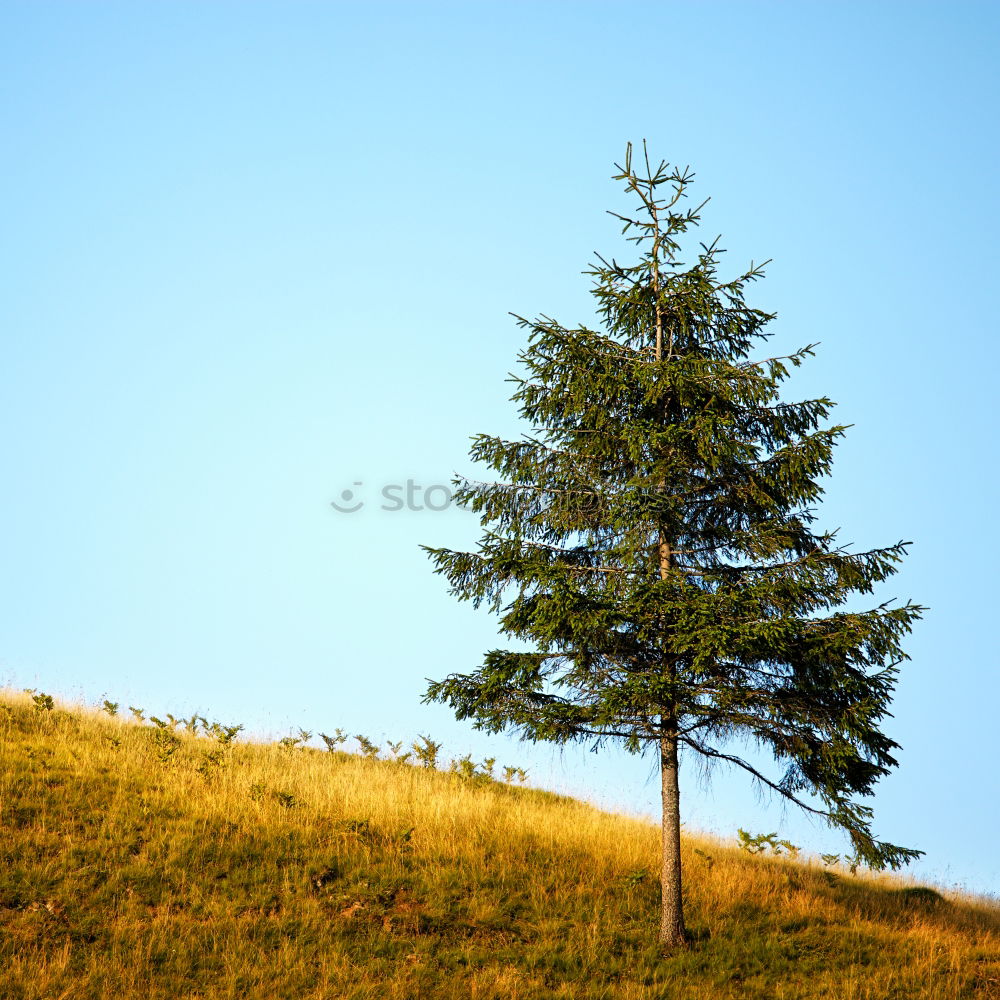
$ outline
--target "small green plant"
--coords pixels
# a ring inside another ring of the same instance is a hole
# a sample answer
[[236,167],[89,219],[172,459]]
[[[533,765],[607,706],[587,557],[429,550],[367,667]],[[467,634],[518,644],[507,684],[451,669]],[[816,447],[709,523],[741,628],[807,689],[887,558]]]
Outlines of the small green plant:
[[135,706],[129,706],[129,710],[135,720],[140,723],[145,722],[145,714],[143,709]]
[[298,748],[304,749],[304,745],[312,738],[313,732],[298,728],[298,734],[294,736],[290,735],[283,738],[278,741],[278,745],[287,750],[292,751]]
[[401,753],[403,744],[402,741],[395,742],[387,741],[386,745],[391,755],[394,762],[402,764],[407,762],[413,754],[410,752]]
[[319,736],[324,743],[327,749],[331,753],[337,751],[338,747],[345,743],[349,737],[343,729],[336,728],[333,736],[320,732]]
[[374,743],[362,734],[356,734],[354,738],[358,743],[362,754],[366,757],[373,759],[378,758],[379,749],[378,745]]
[[249,789],[249,795],[252,800],[259,801],[265,797],[267,793],[267,786],[261,782],[254,782]]
[[471,754],[466,754],[460,758],[450,761],[449,770],[465,780],[477,782],[488,782],[493,780],[493,767],[495,763],[495,758],[486,758],[482,765],[477,765],[472,759]]
[[240,724],[230,726],[226,726],[217,722],[213,722],[205,726],[205,731],[214,737],[218,742],[224,746],[228,746],[233,743],[237,735],[244,727]]
[[449,770],[454,773],[465,779],[472,779],[477,776],[476,766],[472,759],[471,754],[466,754],[460,758],[451,760],[449,766]]
[[118,737],[107,734],[103,737],[105,742],[109,744],[113,749],[118,750],[122,745],[122,740]]
[[635,888],[642,884],[649,876],[648,870],[644,868],[640,868],[633,871],[624,876],[622,881],[626,888]]
[[714,857],[698,848],[694,848],[694,854],[704,860],[706,866],[710,869],[714,866]]
[[753,836],[742,828],[738,828],[739,847],[746,852],[753,855],[760,853],[766,850],[767,846],[777,837],[777,833]]
[[225,759],[225,748],[218,748],[203,753],[200,761],[196,769],[197,772],[207,779],[217,770],[221,767]]
[[776,855],[781,855],[785,850],[793,858],[799,854],[800,848],[787,840],[778,839],[777,833],[752,835],[741,828],[738,829],[739,847],[750,854],[756,855],[769,849]]
[[292,809],[301,806],[303,803],[290,792],[280,791],[277,790],[272,793],[274,798],[281,807],[288,809]]
[[436,743],[427,736],[422,735],[417,737],[420,742],[415,742],[411,745],[416,758],[425,768],[432,769],[436,768],[440,751],[442,747],[441,743]]
[[54,700],[52,696],[41,692],[33,695],[32,700],[36,711],[40,712],[50,712],[54,710]]
[[505,766],[504,769],[504,780],[507,784],[512,783],[515,778],[522,784],[527,780],[527,771],[519,767]]
[[831,887],[835,886],[839,881],[839,875],[829,868],[840,864],[842,859],[839,854],[830,853],[828,854],[821,854],[820,857],[826,867],[822,872],[823,877],[827,885]]
[[104,699],[101,708],[107,714],[112,717],[118,716],[119,712],[119,703]]
[[152,732],[152,740],[155,754],[158,761],[166,765],[172,763],[178,750],[181,746],[181,741],[173,731],[164,724]]

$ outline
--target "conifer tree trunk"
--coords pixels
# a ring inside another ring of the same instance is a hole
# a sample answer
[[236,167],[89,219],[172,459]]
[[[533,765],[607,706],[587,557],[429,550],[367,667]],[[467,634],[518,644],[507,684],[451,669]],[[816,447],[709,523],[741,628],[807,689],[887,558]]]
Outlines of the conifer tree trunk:
[[[683,916],[680,841],[680,817],[677,727],[676,713],[673,706],[669,713],[662,716],[663,734],[660,739],[661,793],[662,816],[661,823],[661,899],[660,942],[664,951],[668,952],[683,945],[687,939]],[[659,232],[658,228],[652,255],[652,284],[657,297],[655,308],[655,358],[659,363],[664,357],[663,309],[660,301]],[[673,560],[672,547],[661,526],[659,542],[659,571],[661,579],[667,579]],[[650,204],[652,217],[658,227],[656,204]],[[674,351],[672,334],[667,351],[668,356]],[[666,665],[672,676],[676,675],[673,662]],[[665,490],[666,482],[660,482],[661,490]]]
[[661,918],[660,927],[660,942],[666,952],[684,944],[686,939],[682,905],[682,880],[680,846],[680,820],[677,741],[676,733],[669,730],[675,726],[671,719],[668,723],[668,733],[660,739],[662,815]]

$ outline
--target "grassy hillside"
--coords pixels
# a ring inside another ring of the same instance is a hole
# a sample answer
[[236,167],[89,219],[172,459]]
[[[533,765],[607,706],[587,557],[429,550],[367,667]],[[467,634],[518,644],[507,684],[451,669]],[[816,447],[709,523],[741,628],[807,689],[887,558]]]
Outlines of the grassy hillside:
[[158,728],[6,693],[0,700],[0,830],[3,864],[0,874],[0,996],[7,998],[358,998],[786,998],[1000,998],[1000,910],[988,903],[913,890],[905,881],[834,876],[821,865],[748,855],[734,847],[689,838],[685,845],[688,920],[698,939],[690,949],[665,961],[656,954],[657,830],[557,796],[399,763],[308,749],[232,742]]

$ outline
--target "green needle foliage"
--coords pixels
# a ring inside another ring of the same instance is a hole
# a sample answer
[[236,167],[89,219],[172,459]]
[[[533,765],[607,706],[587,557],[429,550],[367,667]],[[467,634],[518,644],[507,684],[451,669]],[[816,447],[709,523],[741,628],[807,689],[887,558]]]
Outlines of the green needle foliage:
[[[848,832],[856,858],[872,868],[899,867],[922,852],[875,839],[871,808],[859,802],[895,764],[896,743],[880,730],[904,653],[900,644],[923,609],[911,602],[845,610],[849,598],[868,593],[896,571],[908,543],[855,553],[815,526],[815,508],[843,425],[828,426],[829,398],[784,403],[778,395],[781,382],[812,353],[813,344],[785,357],[752,357],[774,315],[747,305],[744,294],[763,272],[759,265],[728,281],[719,277],[719,243],[700,244],[689,265],[681,262],[681,238],[699,222],[699,209],[682,206],[693,175],[666,165],[634,167],[631,144],[616,178],[638,202],[634,215],[616,215],[640,253],[633,265],[598,257],[591,274],[603,329],[568,328],[549,318],[517,319],[530,335],[513,399],[532,430],[519,441],[477,435],[470,455],[498,472],[499,482],[458,481],[457,501],[480,514],[484,530],[477,552],[426,549],[456,596],[499,612],[501,628],[523,648],[491,650],[478,670],[430,683],[425,700],[443,702],[487,732],[513,727],[530,740],[620,742],[633,753],[653,748],[660,756],[663,800],[662,943],[668,950],[686,939],[681,903],[678,751],[739,766],[772,791]],[[770,752],[778,766],[772,774],[761,761]]]

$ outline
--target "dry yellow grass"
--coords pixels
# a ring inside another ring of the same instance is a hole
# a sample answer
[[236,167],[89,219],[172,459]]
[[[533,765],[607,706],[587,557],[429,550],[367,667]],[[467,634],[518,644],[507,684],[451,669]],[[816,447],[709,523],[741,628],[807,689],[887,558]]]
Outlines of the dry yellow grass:
[[227,749],[209,739],[178,733],[176,745],[160,731],[78,708],[36,709],[29,696],[7,693],[0,704],[3,775],[0,800],[4,868],[0,885],[3,928],[0,996],[7,998],[398,998],[837,998],[1000,998],[1000,908],[987,900],[917,891],[898,877],[829,877],[820,863],[756,857],[705,837],[685,839],[687,913],[697,939],[689,950],[664,960],[656,952],[658,831],[653,826],[554,795],[351,755],[238,742]]

